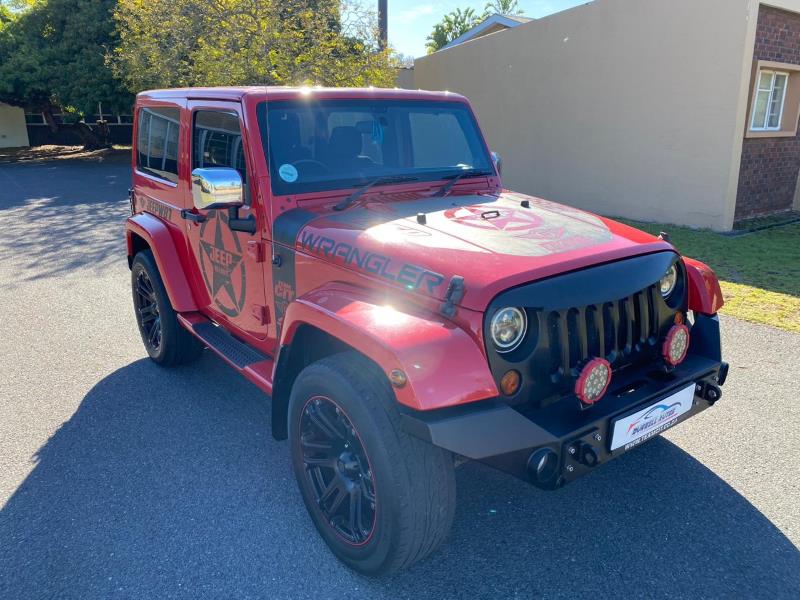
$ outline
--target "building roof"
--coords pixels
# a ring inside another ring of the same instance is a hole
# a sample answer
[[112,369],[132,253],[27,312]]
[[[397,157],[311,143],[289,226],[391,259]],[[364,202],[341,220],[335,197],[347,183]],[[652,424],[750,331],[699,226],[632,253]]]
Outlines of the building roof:
[[520,15],[506,15],[505,14],[506,18],[516,21],[520,24],[525,23],[535,19],[528,17],[527,17]]
[[512,28],[531,21],[535,19],[529,17],[493,14],[485,19],[480,23],[446,45],[441,49],[446,49],[470,40],[495,31]]

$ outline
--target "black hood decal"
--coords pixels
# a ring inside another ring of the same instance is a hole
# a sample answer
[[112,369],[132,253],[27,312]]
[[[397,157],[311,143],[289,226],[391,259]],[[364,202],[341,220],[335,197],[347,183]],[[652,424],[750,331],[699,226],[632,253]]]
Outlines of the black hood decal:
[[320,215],[300,208],[295,208],[283,213],[276,218],[273,225],[273,236],[272,277],[277,337],[280,341],[283,322],[288,305],[296,298],[296,254],[295,247],[298,236],[303,227]]

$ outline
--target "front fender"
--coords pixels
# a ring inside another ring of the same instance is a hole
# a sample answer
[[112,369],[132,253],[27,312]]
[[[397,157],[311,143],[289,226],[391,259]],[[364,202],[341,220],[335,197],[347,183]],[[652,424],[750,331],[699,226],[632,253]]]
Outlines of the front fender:
[[400,369],[407,375],[407,383],[401,387],[392,387],[399,403],[416,410],[429,410],[473,402],[497,396],[498,392],[486,359],[474,339],[465,331],[436,314],[399,310],[380,304],[356,288],[341,283],[320,288],[299,298],[289,305],[283,321],[281,347],[288,346],[300,326],[307,324],[322,330],[363,354],[378,364],[387,376],[394,369]]
[[717,278],[712,269],[703,263],[694,259],[684,257],[683,261],[686,267],[688,288],[688,308],[701,314],[712,315],[717,313],[724,303],[722,292]]
[[135,244],[133,238],[134,233],[146,242],[153,254],[172,306],[176,312],[185,312],[198,310],[197,306],[180,260],[176,245],[168,228],[161,220],[147,213],[139,213],[128,218],[126,222],[126,239],[129,259],[133,258]]

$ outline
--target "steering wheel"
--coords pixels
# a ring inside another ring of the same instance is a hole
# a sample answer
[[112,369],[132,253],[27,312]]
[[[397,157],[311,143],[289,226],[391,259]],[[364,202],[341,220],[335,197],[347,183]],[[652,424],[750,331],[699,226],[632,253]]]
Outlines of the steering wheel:
[[325,164],[317,160],[311,159],[300,159],[291,163],[293,166],[298,167],[298,171],[302,165],[306,165],[309,167],[316,168],[324,174],[330,172],[329,167]]

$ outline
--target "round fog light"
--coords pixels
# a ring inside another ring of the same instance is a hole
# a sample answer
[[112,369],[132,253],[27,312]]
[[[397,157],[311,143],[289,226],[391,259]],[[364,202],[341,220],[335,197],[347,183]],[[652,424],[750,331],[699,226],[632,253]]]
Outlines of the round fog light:
[[531,454],[528,460],[528,471],[533,480],[539,483],[546,483],[554,479],[557,474],[559,462],[558,455],[553,450],[546,448],[542,448]]
[[591,405],[598,401],[605,393],[611,381],[611,367],[609,362],[601,358],[594,358],[585,365],[575,385],[575,394],[584,405]]
[[662,347],[662,354],[666,362],[673,366],[680,364],[685,359],[689,347],[690,337],[688,328],[683,324],[676,324],[669,330]]

